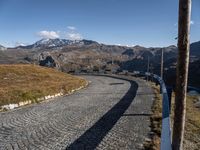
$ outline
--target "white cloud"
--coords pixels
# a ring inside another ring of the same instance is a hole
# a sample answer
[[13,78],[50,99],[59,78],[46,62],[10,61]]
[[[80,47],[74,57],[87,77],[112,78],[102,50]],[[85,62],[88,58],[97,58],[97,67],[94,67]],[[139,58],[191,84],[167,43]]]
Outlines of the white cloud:
[[67,26],[68,32],[66,34],[66,38],[70,40],[82,40],[83,38],[81,34],[77,32],[77,28],[74,26]]
[[82,35],[78,33],[67,33],[67,36],[66,34],[67,39],[74,40],[79,40],[83,39]]
[[38,34],[37,35],[43,38],[48,39],[46,38],[51,39],[59,38],[60,37],[59,32],[51,31],[44,31],[46,30],[38,32]]
[[66,27],[70,30],[76,30],[76,27],[72,26],[71,26]]
[[50,31],[44,30],[37,33],[37,35],[41,37],[42,38],[46,39],[50,39],[61,38],[59,37],[63,38],[65,37],[70,40],[81,40],[83,39],[82,35],[78,32],[76,27],[74,26],[67,26],[68,31],[64,32],[66,31]]

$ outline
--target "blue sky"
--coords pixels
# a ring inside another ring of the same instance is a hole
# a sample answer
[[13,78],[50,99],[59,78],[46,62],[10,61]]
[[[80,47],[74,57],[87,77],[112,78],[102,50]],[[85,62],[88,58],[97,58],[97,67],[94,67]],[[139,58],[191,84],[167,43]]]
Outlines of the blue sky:
[[[178,0],[0,0],[0,44],[7,46],[13,46],[21,44],[30,44],[42,38],[58,38],[79,39],[83,38],[97,41],[101,43],[111,44],[132,45],[142,45],[147,47],[154,46],[166,46],[176,44],[177,41],[174,39],[177,35],[178,5]],[[192,9],[191,41],[192,42],[200,40],[200,0],[193,0]]]

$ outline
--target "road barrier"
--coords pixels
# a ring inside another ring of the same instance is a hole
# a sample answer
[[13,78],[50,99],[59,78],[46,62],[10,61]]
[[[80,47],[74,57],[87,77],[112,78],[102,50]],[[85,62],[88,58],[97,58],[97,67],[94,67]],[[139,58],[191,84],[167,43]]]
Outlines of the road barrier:
[[[151,74],[150,75],[151,76],[159,82],[161,88],[162,96],[162,122],[161,139],[161,148],[159,149],[164,150],[170,150],[172,149],[171,142],[171,135],[170,118],[170,104],[167,91],[164,81],[157,75]],[[149,76],[149,74],[149,73],[145,75]]]

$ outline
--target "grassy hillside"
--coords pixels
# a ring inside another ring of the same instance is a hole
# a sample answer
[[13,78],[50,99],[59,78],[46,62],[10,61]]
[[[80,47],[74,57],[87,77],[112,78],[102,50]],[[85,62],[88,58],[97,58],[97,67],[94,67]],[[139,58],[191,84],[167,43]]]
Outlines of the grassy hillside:
[[52,69],[42,67],[31,65],[0,65],[0,106],[7,104],[13,103],[17,103],[21,101],[31,100],[36,103],[36,99],[47,95],[52,95],[58,93],[63,92],[64,94],[69,92],[70,90],[78,88],[85,85],[86,81],[77,77],[72,76]]

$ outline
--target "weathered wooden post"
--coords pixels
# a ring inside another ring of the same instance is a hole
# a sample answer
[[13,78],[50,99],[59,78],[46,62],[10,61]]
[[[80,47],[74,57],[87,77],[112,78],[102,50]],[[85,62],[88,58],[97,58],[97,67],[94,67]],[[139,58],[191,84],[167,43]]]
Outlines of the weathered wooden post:
[[160,76],[163,80],[163,60],[164,56],[163,58],[164,54],[163,47],[161,50],[161,65]]
[[[150,69],[149,71],[150,67],[150,62],[149,57],[148,55],[147,66],[147,71],[149,74]],[[149,76],[147,74],[147,82],[149,80]]]
[[[163,76],[163,60],[164,56],[163,58],[164,53],[163,55],[164,52],[162,47],[161,52],[161,59],[160,72],[160,76],[163,81],[164,81]],[[160,86],[160,93],[162,93],[162,86]]]
[[175,112],[174,121],[173,131],[172,146],[173,150],[182,150],[183,148],[184,131],[185,125],[186,104],[187,85],[188,77],[189,56],[190,40],[189,42],[190,36],[189,38],[190,31],[190,27],[191,7],[191,0],[179,0],[179,13],[178,34],[178,56],[177,65],[176,84],[175,105],[175,109],[174,114]]

